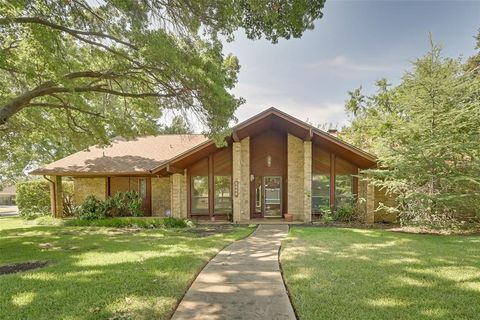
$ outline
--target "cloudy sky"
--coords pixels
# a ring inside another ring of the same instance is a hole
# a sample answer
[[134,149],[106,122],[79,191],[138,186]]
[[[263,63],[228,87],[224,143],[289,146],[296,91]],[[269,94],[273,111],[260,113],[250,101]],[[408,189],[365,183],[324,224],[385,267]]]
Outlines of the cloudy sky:
[[225,53],[233,52],[238,57],[242,66],[239,76],[239,81],[233,93],[246,99],[246,103],[237,111],[236,116],[241,121],[269,107],[274,106],[302,120],[307,120],[315,125],[329,123],[339,127],[347,122],[343,106],[348,97],[347,92],[361,86],[367,94],[373,92],[375,80],[385,77],[393,83],[398,82],[404,71],[408,69],[412,60],[423,55],[429,48],[428,33],[432,34],[434,41],[443,45],[445,55],[455,57],[472,55],[475,51],[475,42],[473,38],[480,26],[480,1],[463,2],[459,1],[344,1],[328,0],[323,11],[324,17],[316,22],[314,30],[306,31],[301,39],[282,40],[275,45],[263,40],[257,41],[247,40],[242,31],[238,33],[234,42],[225,44]]

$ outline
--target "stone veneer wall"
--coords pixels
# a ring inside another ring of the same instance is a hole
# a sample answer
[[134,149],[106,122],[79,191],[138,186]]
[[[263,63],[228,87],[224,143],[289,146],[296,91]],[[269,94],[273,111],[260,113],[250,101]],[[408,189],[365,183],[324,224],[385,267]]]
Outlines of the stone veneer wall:
[[151,190],[152,212],[152,216],[164,216],[166,211],[169,210],[171,211],[171,179],[168,177],[164,177],[160,178],[156,177],[151,179]]
[[395,201],[393,197],[386,195],[384,191],[379,188],[369,184],[365,179],[359,179],[358,196],[359,200],[357,203],[357,208],[363,217],[364,222],[369,224],[375,222],[393,222],[397,220],[396,214],[388,213],[384,210],[377,210],[381,203],[388,206],[395,206]]
[[106,179],[108,179],[104,177],[94,178],[88,178],[76,177],[73,179],[74,185],[74,190],[73,201],[75,205],[81,204],[89,195],[93,195],[95,197],[100,200],[104,200],[106,196]]
[[234,142],[232,147],[233,177],[233,222],[249,221],[250,217],[250,138],[248,137],[238,142]]
[[186,185],[187,187],[186,180],[186,174],[181,174],[175,173],[170,176],[171,182],[171,208],[173,217],[183,218],[187,218],[187,204]]
[[288,140],[287,144],[288,152],[287,188],[288,200],[288,209],[286,212],[293,215],[294,220],[299,220],[303,221],[305,214],[304,210],[305,184],[304,159],[305,155],[304,144],[302,140],[288,133]]
[[312,205],[311,207],[312,202],[311,198],[312,188],[312,141],[304,141],[304,169],[304,195],[303,200],[304,204],[303,209],[304,213],[303,220],[305,222],[310,222],[312,218]]

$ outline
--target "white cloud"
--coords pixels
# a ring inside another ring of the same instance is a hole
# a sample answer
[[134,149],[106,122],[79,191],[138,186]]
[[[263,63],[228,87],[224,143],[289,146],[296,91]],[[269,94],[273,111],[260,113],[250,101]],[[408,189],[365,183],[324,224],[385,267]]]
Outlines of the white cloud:
[[268,108],[273,107],[277,108],[303,121],[307,121],[315,126],[326,124],[339,128],[343,125],[347,123],[347,119],[344,109],[344,103],[340,102],[324,101],[320,100],[317,102],[305,102],[299,97],[289,96],[289,92],[243,83],[239,83],[233,91],[237,95],[246,98],[246,103],[237,110],[236,115],[240,122],[263,111]]
[[398,70],[404,67],[394,64],[367,63],[362,63],[355,61],[348,57],[344,55],[338,55],[330,59],[323,59],[314,61],[305,65],[305,67],[309,69],[320,70],[346,71],[353,72],[364,73],[368,73],[385,72]]

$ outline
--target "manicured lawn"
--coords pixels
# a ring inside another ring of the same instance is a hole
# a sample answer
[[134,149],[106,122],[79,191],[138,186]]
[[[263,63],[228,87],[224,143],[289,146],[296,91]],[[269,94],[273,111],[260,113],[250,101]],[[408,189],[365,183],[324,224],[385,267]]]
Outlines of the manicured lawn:
[[232,227],[223,233],[214,234],[197,230],[158,229],[146,230],[103,228],[37,226],[26,225],[18,218],[0,218],[0,266],[4,265],[30,261],[48,261],[47,266],[41,269],[13,274],[0,275],[0,319],[167,319],[191,282],[206,262],[222,248],[234,240],[247,236],[254,229],[239,227]]
[[480,236],[442,236],[405,234],[376,230],[292,227],[289,233],[288,239],[282,243],[281,262],[287,286],[300,319],[478,319],[480,315]]

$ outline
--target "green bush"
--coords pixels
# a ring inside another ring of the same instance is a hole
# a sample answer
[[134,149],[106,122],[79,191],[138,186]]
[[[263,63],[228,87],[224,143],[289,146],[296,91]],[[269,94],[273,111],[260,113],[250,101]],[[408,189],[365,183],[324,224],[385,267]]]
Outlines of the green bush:
[[141,210],[142,200],[136,192],[132,191],[128,191],[126,192],[117,192],[115,195],[104,200],[99,200],[92,196],[87,197],[81,205],[75,209],[75,215],[82,220],[91,220],[100,219],[117,216],[126,216],[130,214],[135,217],[143,216],[143,211]]
[[17,183],[16,188],[17,191],[16,200],[20,216],[30,219],[39,216],[50,214],[50,189],[49,182],[45,180],[35,180]]
[[163,219],[166,228],[183,228],[187,227],[187,223],[185,220],[177,218],[171,217],[167,217]]
[[[50,207],[50,183],[46,180],[33,180],[31,181],[21,182],[16,184],[17,192],[17,205],[19,209],[19,215],[25,218],[30,219],[40,216],[51,214]],[[73,206],[72,202],[73,194],[73,181],[62,181],[63,199],[64,209],[63,214],[66,216],[73,216]]]
[[354,215],[354,208],[352,205],[348,204],[345,204],[343,205],[335,211],[335,220],[345,222],[350,222],[352,219]]
[[75,214],[79,219],[86,220],[100,219],[105,218],[105,205],[104,201],[99,200],[92,196],[88,196],[81,205],[75,208]]
[[91,219],[90,220],[84,219],[71,219],[65,220],[65,225],[70,226],[88,226],[101,227],[124,228],[142,228],[146,229],[157,228],[184,228],[188,226],[187,222],[184,220],[176,218],[148,218],[126,217],[119,218],[115,218]]

